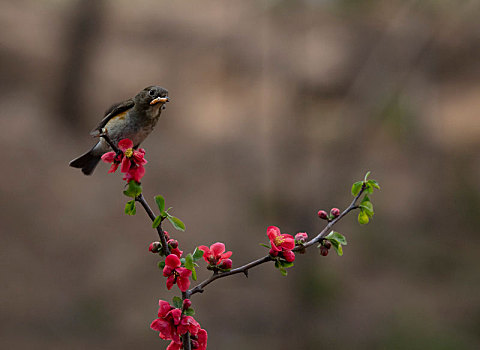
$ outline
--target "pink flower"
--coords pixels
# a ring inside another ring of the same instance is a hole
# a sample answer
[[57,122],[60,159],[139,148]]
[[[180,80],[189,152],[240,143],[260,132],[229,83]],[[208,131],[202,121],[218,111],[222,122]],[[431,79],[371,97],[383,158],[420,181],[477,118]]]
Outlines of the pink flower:
[[292,250],[295,246],[295,242],[293,236],[286,234],[281,234],[280,229],[275,226],[271,226],[267,228],[267,235],[270,240],[271,245],[271,249],[279,252],[283,250]]
[[189,278],[193,272],[181,266],[181,262],[178,256],[174,254],[171,254],[166,257],[165,262],[165,266],[163,270],[163,275],[168,278],[166,284],[169,291],[175,283],[177,284],[180,290],[184,292],[189,288],[190,284]]
[[123,153],[123,155],[118,155],[113,151],[105,153],[101,158],[105,163],[113,163],[108,173],[115,172],[121,163],[121,172],[126,174],[123,179],[129,181],[133,180],[139,183],[145,172],[144,165],[148,162],[144,157],[145,153],[144,149],[133,150],[133,142],[129,139],[123,139],[118,142],[118,147]]
[[302,244],[306,242],[308,238],[308,237],[307,233],[303,232],[300,232],[295,235],[295,241],[298,243],[302,243]]
[[213,244],[209,247],[203,245],[198,247],[198,249],[202,250],[204,252],[203,257],[206,262],[211,265],[215,266],[220,263],[224,260],[229,258],[232,254],[231,250],[225,253],[225,245],[222,243],[218,242]]

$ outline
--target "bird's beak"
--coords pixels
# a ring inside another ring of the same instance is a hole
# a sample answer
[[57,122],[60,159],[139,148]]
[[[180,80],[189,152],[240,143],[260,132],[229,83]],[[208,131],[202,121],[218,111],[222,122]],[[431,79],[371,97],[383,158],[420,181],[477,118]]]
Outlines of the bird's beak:
[[161,103],[165,103],[170,101],[171,100],[167,97],[158,97],[154,99],[150,102],[150,105],[154,105],[160,102]]

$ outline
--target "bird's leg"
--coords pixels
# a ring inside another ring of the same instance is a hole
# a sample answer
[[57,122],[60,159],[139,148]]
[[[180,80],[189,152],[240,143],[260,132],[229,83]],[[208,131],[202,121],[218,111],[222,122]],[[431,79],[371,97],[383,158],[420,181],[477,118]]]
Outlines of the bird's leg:
[[108,132],[106,128],[102,128],[100,132],[99,137],[102,137],[110,146],[117,156],[123,156],[123,152],[112,142],[108,135]]

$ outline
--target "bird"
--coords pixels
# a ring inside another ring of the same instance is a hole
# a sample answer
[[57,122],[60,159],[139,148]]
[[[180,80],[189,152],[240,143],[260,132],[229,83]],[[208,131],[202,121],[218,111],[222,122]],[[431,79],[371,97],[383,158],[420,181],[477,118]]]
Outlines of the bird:
[[103,154],[112,150],[110,146],[101,135],[106,134],[113,144],[117,145],[120,140],[128,138],[132,141],[135,149],[139,146],[152,131],[157,123],[162,109],[165,109],[165,104],[170,101],[168,94],[168,90],[159,86],[149,86],[139,92],[135,97],[113,105],[106,111],[103,118],[90,134],[95,137],[99,137],[99,141],[94,145],[92,149],[78,157],[70,161],[69,165],[75,168],[80,168],[85,175],[91,175],[99,162]]

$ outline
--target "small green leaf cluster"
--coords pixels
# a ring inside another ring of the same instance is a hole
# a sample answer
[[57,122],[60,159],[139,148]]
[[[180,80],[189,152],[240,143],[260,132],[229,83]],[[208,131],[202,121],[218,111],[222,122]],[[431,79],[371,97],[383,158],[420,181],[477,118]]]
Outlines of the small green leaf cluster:
[[[193,253],[194,254],[190,253],[185,257],[184,267],[191,271],[192,271],[192,278],[195,282],[197,279],[195,267],[199,267],[199,265],[195,262],[200,259],[201,259],[203,255],[203,251],[199,250],[197,246],[194,251]],[[183,262],[181,258],[182,264]]]
[[142,186],[137,182],[133,180],[129,182],[128,181],[127,189],[122,193],[125,195],[129,197],[134,198],[133,199],[127,202],[125,206],[125,213],[128,215],[135,215],[136,211],[135,198],[139,196],[142,192]]
[[288,273],[286,269],[294,266],[294,263],[292,262],[288,262],[285,260],[278,257],[276,258],[274,258],[275,264],[275,268],[279,269],[280,272],[283,276],[287,276]]
[[[331,243],[331,245],[335,250],[338,255],[341,256],[343,255],[343,250],[342,245],[347,245],[346,237],[336,231],[332,231],[325,237],[325,241],[327,241]],[[321,248],[322,246],[326,246],[322,241],[322,244],[318,245],[318,248],[322,249]],[[328,246],[327,250],[330,247]]]
[[365,195],[361,201],[359,207],[360,211],[358,215],[358,222],[361,224],[367,224],[374,213],[373,209],[373,205],[368,195],[373,193],[374,189],[381,189],[377,181],[372,179],[368,179],[370,172],[369,170],[365,176],[364,180],[362,181],[355,182],[352,186],[351,192],[353,196],[358,196],[362,190]]
[[163,196],[159,195],[155,196],[155,201],[160,211],[160,215],[157,216],[154,220],[152,224],[152,228],[157,228],[166,218],[172,224],[175,229],[181,231],[185,231],[185,224],[178,218],[170,214],[169,211],[173,207],[169,207],[169,208],[165,210],[165,200]]

